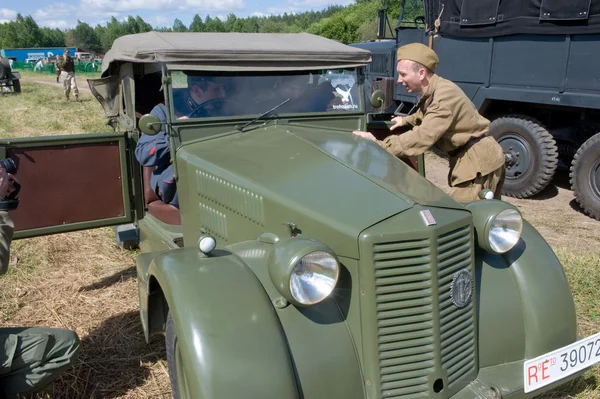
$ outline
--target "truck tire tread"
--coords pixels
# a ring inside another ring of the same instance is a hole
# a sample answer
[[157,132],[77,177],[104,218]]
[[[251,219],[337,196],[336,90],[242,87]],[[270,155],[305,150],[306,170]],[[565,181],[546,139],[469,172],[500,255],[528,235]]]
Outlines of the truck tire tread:
[[490,127],[490,131],[503,125],[516,126],[520,126],[530,132],[538,153],[536,154],[536,149],[532,149],[532,155],[538,159],[539,165],[539,170],[536,176],[527,180],[531,180],[528,185],[516,188],[511,191],[506,190],[506,183],[502,194],[512,197],[519,198],[527,198],[539,193],[548,185],[554,176],[558,163],[558,149],[555,140],[541,122],[534,118],[525,115],[511,114],[495,119]]
[[593,167],[595,162],[600,159],[600,133],[597,133],[581,145],[574,157],[570,171],[570,183],[576,200],[579,205],[587,215],[597,220],[600,220],[600,198],[594,193],[589,180],[591,177],[589,168]]

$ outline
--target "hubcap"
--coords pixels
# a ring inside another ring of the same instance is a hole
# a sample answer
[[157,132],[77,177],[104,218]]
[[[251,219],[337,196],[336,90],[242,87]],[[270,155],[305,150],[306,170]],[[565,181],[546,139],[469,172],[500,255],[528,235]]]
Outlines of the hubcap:
[[502,137],[499,141],[499,143],[503,150],[505,157],[506,175],[506,179],[514,180],[519,178],[523,175],[527,173],[531,165],[531,150],[529,144],[520,136],[516,134],[509,134]]

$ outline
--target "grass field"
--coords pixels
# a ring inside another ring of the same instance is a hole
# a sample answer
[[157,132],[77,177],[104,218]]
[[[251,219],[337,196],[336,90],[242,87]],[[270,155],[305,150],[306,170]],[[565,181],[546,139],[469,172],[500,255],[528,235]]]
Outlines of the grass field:
[[[36,325],[68,328],[76,331],[82,340],[82,349],[78,363],[36,398],[168,398],[171,394],[167,371],[163,337],[157,335],[149,345],[145,343],[139,318],[135,268],[135,251],[124,251],[115,246],[113,230],[106,228],[17,241],[13,243],[10,269],[7,275],[0,277],[0,326]],[[22,84],[22,95],[0,95],[0,137],[20,137],[109,131],[100,106],[88,91],[81,91],[82,103],[66,102],[60,88],[32,82],[37,76],[26,76]],[[600,331],[600,245],[590,245],[591,249],[582,250],[574,245],[555,245],[555,250],[564,266],[574,295],[578,316],[580,334],[586,336]],[[545,397],[600,399],[600,373],[597,366],[580,378]],[[554,221],[540,218],[533,223],[541,232]],[[591,233],[599,239],[598,229],[594,227]],[[79,86],[86,86],[85,79],[79,79]],[[571,231],[565,231],[565,239],[573,235]]]

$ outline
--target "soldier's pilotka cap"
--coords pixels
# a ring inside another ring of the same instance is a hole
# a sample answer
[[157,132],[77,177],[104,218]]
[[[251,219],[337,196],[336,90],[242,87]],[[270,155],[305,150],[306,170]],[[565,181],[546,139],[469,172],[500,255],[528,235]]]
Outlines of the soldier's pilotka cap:
[[398,48],[397,53],[397,60],[409,60],[417,62],[423,65],[433,72],[434,72],[439,63],[439,59],[436,53],[430,48],[422,44],[418,43],[411,43]]

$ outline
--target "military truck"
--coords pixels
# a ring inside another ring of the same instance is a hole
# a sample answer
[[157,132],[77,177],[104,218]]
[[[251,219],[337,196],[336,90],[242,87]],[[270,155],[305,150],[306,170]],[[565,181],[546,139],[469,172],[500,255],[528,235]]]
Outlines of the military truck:
[[[118,38],[104,59],[102,77],[88,81],[115,132],[1,140],[0,154],[17,160],[22,200],[13,216],[18,238],[119,224],[119,241],[125,246],[140,246],[136,262],[141,324],[146,337],[165,331],[168,366],[174,398],[479,398],[522,397],[539,394],[574,378],[600,359],[600,336],[578,337],[573,298],[561,264],[541,235],[508,203],[492,199],[459,204],[423,177],[423,160],[396,158],[374,143],[352,135],[351,130],[368,128],[382,136],[390,133],[386,123],[366,111],[364,99],[365,68],[372,53],[309,34],[174,33],[151,32]],[[156,135],[164,128],[168,134],[180,208],[161,201],[149,182],[154,167],[140,166],[133,152],[141,134]],[[224,85],[226,95],[204,103],[189,103],[190,80],[200,77]],[[161,102],[167,111],[165,122],[150,111]],[[376,91],[369,106],[380,107],[386,96]],[[301,81],[304,87],[291,90],[288,84]],[[175,112],[191,105],[187,113]]]
[[20,73],[16,71],[12,71],[9,59],[5,57],[0,57],[0,92],[10,92],[19,93],[21,92],[20,79]]
[[[589,216],[600,220],[600,85],[596,76],[600,61],[597,55],[600,48],[600,1],[592,0],[573,2],[562,0],[540,2],[535,0],[484,0],[478,1],[404,0],[397,26],[391,35],[385,7],[380,11],[379,40],[354,45],[373,51],[373,62],[368,68],[369,81],[377,88],[381,88],[393,97],[388,113],[393,113],[401,104],[406,113],[417,99],[396,83],[395,56],[397,47],[408,43],[417,42],[431,46],[440,56],[439,75],[457,83],[476,105],[482,114],[493,121],[490,130],[504,149],[506,161],[506,179],[502,194],[519,198],[530,197],[540,192],[550,183],[558,168],[570,169],[570,184],[578,203]],[[420,6],[421,13],[414,14]]]

